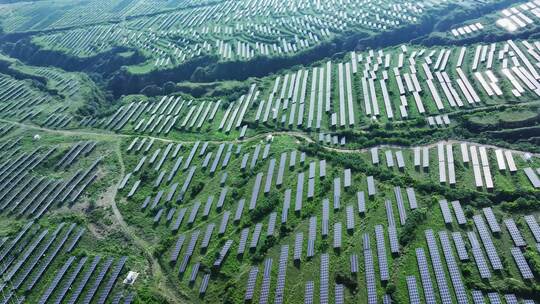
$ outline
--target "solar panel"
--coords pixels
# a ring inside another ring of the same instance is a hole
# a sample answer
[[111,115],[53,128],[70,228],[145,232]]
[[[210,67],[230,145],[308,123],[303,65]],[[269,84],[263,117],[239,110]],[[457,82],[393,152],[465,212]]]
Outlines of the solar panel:
[[287,154],[288,153],[284,152],[281,154],[280,161],[278,170],[278,174],[276,180],[276,186],[278,186],[282,185],[283,181],[283,179]]
[[267,258],[264,263],[265,267],[264,268],[263,280],[261,286],[261,290],[259,299],[259,303],[262,304],[268,303],[269,290],[271,281],[271,272],[272,262],[273,262],[272,258]]
[[315,191],[315,179],[309,179],[308,182],[307,198],[310,199],[312,199],[314,197]]
[[417,262],[420,274],[422,284],[425,298],[427,304],[436,304],[435,296],[430,276],[429,269],[427,264],[427,260],[423,248],[417,248],[416,251]]
[[322,254],[321,253],[320,276],[320,303],[328,303],[329,301],[328,291],[329,277],[329,255],[326,253]]
[[187,209],[185,208],[181,208],[178,213],[178,215],[175,221],[175,222],[171,228],[172,231],[176,231],[178,230],[181,223],[185,215]]
[[238,205],[235,213],[234,222],[236,222],[240,221],[242,214],[245,202],[245,199],[240,199],[238,203]]
[[259,155],[261,147],[261,145],[259,144],[255,146],[255,148],[251,162],[250,167],[250,169],[254,169],[255,166],[258,160]]
[[189,279],[190,284],[191,283],[195,282],[200,266],[200,262],[198,262],[192,267]]
[[410,209],[415,209],[418,207],[415,193],[414,188],[410,187],[406,188],[407,195],[409,203]]
[[340,284],[336,284],[335,287],[335,304],[343,304],[344,302],[344,285]]
[[471,291],[473,302],[475,304],[485,304],[484,297],[481,291],[477,290],[473,290]]
[[254,233],[253,231],[252,238],[250,244],[250,249],[252,249],[256,248],[259,240],[262,228],[262,223],[257,223],[255,226]]
[[243,171],[244,171],[247,165],[247,162],[249,157],[249,153],[245,153],[242,158],[240,169]]
[[446,231],[440,231],[439,236],[443,250],[451,280],[453,285],[456,296],[458,303],[463,304],[467,304],[468,302],[467,294],[461,278],[461,273],[453,254],[453,251]]
[[392,152],[391,150],[387,150],[386,152],[385,150],[385,155],[387,167],[392,167],[394,166],[394,162]]
[[299,212],[302,208],[303,191],[304,181],[304,172],[302,172],[298,174],[296,190],[295,208],[295,212]]
[[322,222],[321,233],[323,236],[327,236],[329,227],[328,228],[329,214],[329,203],[328,199],[324,199],[323,202],[323,207]]
[[392,304],[392,299],[390,295],[388,294],[384,294],[383,299],[383,304]]
[[239,248],[238,246],[237,254],[240,255],[244,253],[247,240],[249,233],[249,228],[244,228],[241,232],[239,243]]
[[399,253],[399,247],[398,234],[395,226],[388,226],[389,239],[390,243],[390,248],[392,253],[395,254]]
[[414,276],[407,276],[406,279],[407,286],[409,294],[409,303],[418,304],[420,303],[420,298],[417,287],[416,282],[416,280]]
[[66,272],[73,262],[75,258],[74,256],[71,256],[64,264],[54,277],[48,287],[43,294],[38,303],[42,304],[46,303],[50,296],[57,286],[60,281],[63,277]]
[[452,217],[448,204],[447,200],[439,200],[439,203],[442,213],[445,224],[451,224],[452,222]]
[[353,253],[350,256],[350,269],[351,273],[355,274],[358,273],[358,258],[357,254]]
[[248,277],[248,279],[246,287],[246,291],[244,299],[247,301],[252,300],[253,298],[255,288],[258,272],[258,268],[257,266],[253,266],[250,271]]
[[307,257],[313,257],[314,255],[314,249],[316,237],[317,218],[318,217],[314,216],[310,218],[309,227],[308,241],[307,252]]
[[180,251],[185,241],[185,235],[183,234],[181,234],[178,238],[175,246],[172,252],[171,251],[170,262],[176,262]]
[[309,164],[309,171],[308,178],[311,179],[315,178],[316,170],[316,165],[315,161],[311,161]]
[[339,177],[335,177],[333,181],[333,187],[334,195],[341,196],[341,179]]
[[468,255],[462,236],[460,232],[454,232],[453,231],[452,236],[456,250],[458,254],[458,256],[461,261],[465,261],[469,259]]
[[326,177],[326,160],[320,160],[319,163],[319,176],[321,179],[325,177]]
[[199,290],[199,294],[205,294],[207,289],[210,277],[210,274],[205,274],[201,283]]
[[51,252],[47,255],[46,255],[45,259],[41,262],[40,267],[26,287],[26,291],[30,291],[41,278],[44,272],[55,258],[60,250],[63,246],[70,235],[76,224],[72,224],[65,233],[61,240],[57,243]]
[[314,282],[312,281],[308,281],[305,285],[304,300],[304,304],[313,304],[313,298],[314,286]]
[[352,169],[345,169],[344,172],[344,188],[346,188],[350,187],[352,183],[351,170]]
[[288,245],[282,245],[281,248],[280,256],[279,260],[278,273],[277,283],[275,291],[275,302],[276,304],[283,303],[284,298],[284,292],[286,273],[288,254]]
[[385,202],[386,212],[388,224],[390,226],[395,226],[395,223],[393,211],[392,204],[390,200],[386,199]]
[[496,293],[488,293],[488,297],[490,302],[490,304],[502,304],[502,303],[498,294]]
[[469,231],[468,233],[468,237],[471,244],[471,250],[478,269],[481,277],[484,278],[489,278],[491,277],[491,273],[485,260],[483,255],[482,250],[474,232]]
[[230,212],[229,211],[225,211],[223,215],[222,220],[220,224],[219,233],[217,234],[222,235],[225,233],[227,226],[230,214]]
[[482,209],[487,221],[490,228],[493,233],[497,233],[501,232],[501,229],[498,223],[491,207],[487,207]]
[[537,243],[540,243],[540,227],[534,216],[535,215],[525,215],[524,218],[535,239]]
[[76,302],[80,295],[82,291],[85,287],[90,277],[93,273],[97,265],[101,259],[101,257],[100,256],[96,256],[93,261],[91,265],[89,266],[81,279],[80,279],[76,289],[73,292],[71,297],[68,303],[70,304],[74,304]]
[[445,272],[442,264],[437,245],[434,235],[432,230],[426,230],[425,233],[426,238],[433,268],[435,275],[438,287],[441,300],[444,304],[448,304],[452,303],[450,292],[446,281]]
[[457,221],[459,225],[465,225],[466,223],[466,219],[460,203],[459,201],[452,201],[451,203],[453,207],[455,215],[456,215]]
[[213,266],[216,267],[220,267],[223,261],[227,255],[229,251],[231,246],[232,246],[233,242],[232,240],[227,240],[223,246],[219,253],[219,255],[214,262]]
[[334,249],[339,248],[341,248],[342,238],[341,231],[342,233],[342,226],[340,222],[334,224],[334,232],[333,247]]
[[504,220],[505,225],[507,228],[516,247],[522,247],[526,246],[526,243],[522,236],[513,219],[509,218]]
[[269,193],[271,189],[273,175],[275,167],[275,162],[276,162],[274,158],[272,158],[269,163],[269,165],[267,173],[267,177],[265,182],[264,193]]
[[520,248],[516,247],[512,247],[514,248],[511,248],[511,253],[521,274],[524,279],[534,279],[534,276]]
[[291,190],[292,189],[286,189],[284,195],[283,205],[282,212],[282,223],[286,223],[287,221],[288,213],[289,207],[290,209]]
[[298,260],[297,261],[301,259],[302,250],[303,242],[303,233],[301,232],[297,233],[296,234],[295,240],[294,255],[294,260]]
[[269,217],[268,225],[267,230],[267,231],[266,235],[269,236],[273,235],[275,230],[275,226],[277,217],[277,213],[276,212],[272,212]]
[[208,224],[205,234],[201,243],[201,248],[207,248],[209,244],[211,237],[215,227],[215,224],[213,223],[209,223],[211,224]]
[[501,261],[498,255],[489,233],[481,216],[478,215],[473,216],[473,220],[477,229],[485,249],[488,257],[492,266],[496,270],[502,270],[503,268]]
[[111,265],[113,261],[113,258],[108,258],[107,260],[102,266],[98,274],[98,275],[95,279],[93,284],[88,291],[83,299],[82,303],[87,304],[91,301],[103,279]]
[[354,209],[352,205],[350,205],[346,207],[347,229],[347,230],[351,231],[354,230]]
[[357,198],[358,212],[361,214],[365,214],[366,210],[365,199],[365,195],[363,191],[359,191],[361,192],[357,192]]
[[399,186],[395,186],[397,187],[394,187],[394,193],[396,198],[398,209],[399,216],[401,225],[404,225],[406,221],[407,217],[402,196],[401,189]]
[[65,296],[67,292],[71,287],[76,278],[85,264],[88,258],[89,257],[82,257],[71,273],[69,275],[66,281],[59,292],[58,292],[57,296],[53,302],[51,303],[59,304],[61,303]]
[[258,173],[256,176],[256,177],[252,190],[251,198],[250,200],[249,209],[250,211],[254,209],[255,209],[258,197],[260,191],[260,187],[263,175],[263,173]]
[[192,208],[188,219],[188,224],[193,224],[195,220],[199,209],[201,204],[199,201],[197,201]]
[[333,204],[334,210],[339,210],[340,208],[340,196],[336,194],[334,194]]
[[374,196],[376,194],[376,190],[375,183],[373,176],[369,176],[367,177],[368,191],[368,195],[370,196]]
[[377,304],[377,295],[375,279],[375,272],[374,268],[373,259],[369,243],[369,236],[366,232],[363,236],[363,249],[365,265],[365,270],[366,284],[368,299],[368,304]]
[[218,146],[218,149],[216,153],[216,156],[210,167],[210,174],[216,172],[217,167],[221,158],[221,156],[223,153],[223,149],[225,148],[225,144],[222,144]]
[[127,259],[127,257],[126,256],[122,256],[117,262],[110,277],[100,295],[98,299],[97,303],[101,304],[105,303],[105,302],[113,287],[113,286],[117,279],[124,266]]
[[290,159],[289,166],[291,168],[295,167],[296,161],[297,152],[298,151],[295,150],[291,151],[290,155]]
[[517,297],[513,294],[505,294],[504,297],[505,299],[507,304],[518,304],[518,302]]
[[207,199],[205,206],[204,205],[203,217],[207,218],[209,214],[212,206],[213,201],[213,197],[211,194]]
[[371,148],[370,151],[372,160],[372,164],[374,165],[379,163],[378,149],[376,148]]
[[377,251],[379,265],[380,277],[381,281],[389,281],[389,274],[387,258],[386,251],[384,235],[384,230],[382,225],[375,225],[375,232]]

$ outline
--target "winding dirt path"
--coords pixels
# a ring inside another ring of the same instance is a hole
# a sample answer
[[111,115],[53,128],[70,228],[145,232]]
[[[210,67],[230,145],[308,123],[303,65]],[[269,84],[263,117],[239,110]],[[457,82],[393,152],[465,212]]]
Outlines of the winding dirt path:
[[[115,220],[119,225],[123,233],[131,239],[135,246],[139,248],[143,253],[149,264],[150,268],[150,274],[156,282],[157,287],[161,294],[163,296],[171,303],[184,303],[177,291],[171,287],[172,283],[168,281],[158,260],[152,255],[152,245],[145,240],[139,237],[130,227],[125,221],[116,203],[117,185],[115,184],[110,187],[103,196],[104,198],[104,202],[111,206]],[[120,167],[120,176],[123,177],[126,171],[120,145],[120,141],[118,141],[115,151]]]

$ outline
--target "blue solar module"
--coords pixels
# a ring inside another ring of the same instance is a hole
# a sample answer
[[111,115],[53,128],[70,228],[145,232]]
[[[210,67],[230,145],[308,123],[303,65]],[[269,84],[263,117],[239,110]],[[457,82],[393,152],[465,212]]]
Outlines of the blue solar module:
[[90,266],[83,275],[82,279],[79,282],[68,303],[71,304],[77,303],[76,302],[91,276],[100,260],[100,256],[96,256]]
[[314,283],[313,281],[308,281],[307,283],[306,281],[304,296],[304,304],[313,304]]
[[534,276],[520,248],[516,247],[512,247],[514,248],[511,248],[511,253],[519,270],[521,274],[524,279],[534,279]]
[[477,229],[485,249],[488,257],[492,266],[496,270],[502,270],[503,268],[502,264],[497,252],[493,243],[490,235],[481,216],[478,215],[473,216],[473,220]]
[[272,258],[267,258],[264,263],[265,267],[264,266],[263,280],[261,286],[261,290],[259,300],[259,304],[264,304],[268,303],[269,291],[271,280],[271,274],[272,262],[273,262]]
[[377,304],[377,295],[375,277],[375,272],[372,255],[369,242],[369,236],[366,232],[363,236],[363,249],[365,265],[365,272],[367,293],[368,297],[367,300],[368,304]]
[[443,250],[451,280],[453,285],[457,300],[459,304],[468,304],[468,299],[465,287],[463,284],[461,277],[461,273],[453,254],[453,251],[446,231],[440,231],[439,236]]
[[522,247],[526,246],[526,243],[522,236],[513,219],[509,218],[504,220],[504,223],[507,228],[516,247]]
[[41,297],[38,302],[39,304],[43,304],[47,302],[50,296],[55,289],[62,278],[75,259],[75,257],[71,256],[64,264],[60,270],[57,273]]
[[210,278],[210,274],[205,274],[201,283],[199,290],[199,294],[205,294],[207,289]]
[[470,231],[467,233],[468,237],[471,244],[471,251],[478,269],[481,277],[485,279],[491,277],[491,273],[483,255],[482,250],[474,232]]
[[485,304],[484,297],[481,291],[477,290],[473,290],[471,291],[473,302],[475,304]]
[[309,225],[308,243],[307,250],[307,257],[313,257],[314,255],[314,248],[315,246],[316,234],[317,218],[318,217],[314,216],[310,218]]
[[389,272],[386,251],[384,233],[384,229],[382,225],[375,225],[375,233],[377,252],[379,267],[380,277],[381,281],[389,281]]
[[441,300],[445,304],[451,304],[452,300],[445,276],[445,272],[441,260],[435,237],[432,230],[426,230],[425,233],[427,243],[430,254],[431,260],[437,283],[439,290]]
[[421,302],[416,283],[416,280],[414,276],[407,276],[406,279],[407,286],[409,294],[409,303],[415,304],[419,304]]
[[288,254],[288,245],[282,245],[281,248],[280,256],[279,261],[278,272],[277,283],[275,291],[275,302],[276,304],[283,303],[284,297],[284,293],[286,273]]
[[227,240],[223,246],[219,253],[219,255],[214,262],[213,266],[216,267],[220,267],[223,261],[227,255],[229,251],[231,246],[232,246],[233,242],[232,240]]
[[436,302],[433,286],[431,281],[429,269],[424,251],[422,248],[417,248],[416,251],[417,262],[419,270],[425,298],[427,304],[435,304]]
[[106,274],[111,265],[113,261],[113,258],[108,258],[102,266],[99,272],[98,271],[98,276],[95,278],[94,282],[90,288],[87,292],[82,302],[85,304],[88,304],[93,298],[98,288]]
[[329,287],[329,255],[325,253],[321,254],[320,271],[320,303],[328,303],[329,301],[328,289]]
[[301,258],[303,243],[303,233],[301,232],[297,233],[296,232],[295,241],[294,252],[293,256],[294,260],[300,260]]
[[88,258],[89,257],[82,257],[79,261],[75,268],[69,275],[66,281],[59,292],[58,292],[57,296],[53,302],[55,304],[60,304],[64,298],[66,294],[72,285],[75,280],[77,276],[80,272],[82,268],[85,264]]
[[112,289],[114,284],[123,268],[128,257],[124,256],[120,258],[116,264],[110,277],[100,295],[97,301],[98,304],[103,304],[106,300]]
[[244,299],[247,301],[252,300],[253,298],[255,288],[258,272],[258,268],[257,266],[253,266],[250,271],[249,274],[247,283],[246,287],[246,291]]
[[358,273],[358,258],[357,254],[353,253],[350,256],[350,270],[352,274]]

